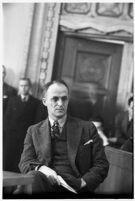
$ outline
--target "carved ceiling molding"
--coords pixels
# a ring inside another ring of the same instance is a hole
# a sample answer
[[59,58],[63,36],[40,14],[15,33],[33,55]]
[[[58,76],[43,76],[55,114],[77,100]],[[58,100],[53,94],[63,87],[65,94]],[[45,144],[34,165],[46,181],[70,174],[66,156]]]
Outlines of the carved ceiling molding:
[[60,17],[60,20],[61,30],[65,31],[68,30],[76,32],[84,32],[94,34],[104,35],[108,35],[121,36],[133,37],[133,4],[131,3],[89,3],[85,4],[83,3],[79,4],[81,3],[74,4],[76,3],[69,4],[71,3],[66,3],[62,5],[61,19]]
[[128,19],[129,18],[133,18],[133,3],[63,3],[62,6],[62,14],[78,14],[92,16],[106,16],[115,18],[115,17],[119,18],[124,17]]

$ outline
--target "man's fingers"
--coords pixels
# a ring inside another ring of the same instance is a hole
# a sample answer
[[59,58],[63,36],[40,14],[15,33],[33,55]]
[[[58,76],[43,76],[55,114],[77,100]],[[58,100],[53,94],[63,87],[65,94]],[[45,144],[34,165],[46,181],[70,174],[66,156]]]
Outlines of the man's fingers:
[[40,166],[42,167],[38,169],[40,170],[37,171],[39,171],[46,175],[49,180],[51,183],[52,184],[56,184],[60,185],[60,181],[59,180],[56,172],[52,169],[46,166]]

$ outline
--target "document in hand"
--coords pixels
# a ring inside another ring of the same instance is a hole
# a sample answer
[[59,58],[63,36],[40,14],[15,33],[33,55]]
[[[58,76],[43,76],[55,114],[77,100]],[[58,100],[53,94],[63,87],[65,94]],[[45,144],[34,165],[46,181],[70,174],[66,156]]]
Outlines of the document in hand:
[[77,193],[72,187],[68,185],[64,179],[59,175],[58,176],[61,186],[65,187],[67,189],[72,192],[77,194]]
[[[44,165],[40,167],[38,171],[39,171],[48,176],[51,175],[53,175],[55,173],[56,175],[56,172],[50,168]],[[59,175],[57,175],[60,182],[60,185],[64,187],[70,191],[74,193],[77,193],[72,187],[68,185],[64,179]]]

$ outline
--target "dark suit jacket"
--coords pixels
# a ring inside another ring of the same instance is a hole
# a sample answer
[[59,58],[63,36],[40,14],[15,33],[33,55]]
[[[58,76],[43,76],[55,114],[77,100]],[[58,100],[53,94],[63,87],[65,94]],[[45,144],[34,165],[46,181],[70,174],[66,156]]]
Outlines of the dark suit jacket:
[[35,123],[40,123],[38,122],[42,121],[47,118],[48,114],[47,107],[43,105],[42,101],[40,99],[39,102],[36,115],[35,119]]
[[4,117],[5,113],[8,103],[9,99],[13,96],[18,94],[17,93],[16,89],[6,83],[3,83],[3,115]]
[[[95,127],[92,123],[81,120],[75,118],[69,117],[67,124],[67,144],[68,156],[71,166],[77,177],[83,177],[86,182],[88,187],[90,191],[93,191],[104,179],[107,175],[108,171],[108,162],[105,155],[103,146],[102,145],[102,141],[100,140]],[[51,138],[49,132],[49,123],[47,118],[46,120],[39,123],[29,128],[26,136],[24,144],[24,148],[19,165],[20,169],[22,173],[26,173],[34,169],[38,165],[42,164],[48,166],[51,161]]]
[[29,98],[27,102],[23,103],[20,96],[14,96],[9,100],[6,112],[4,118],[4,124],[3,149],[3,155],[4,163],[3,161],[4,169],[4,170],[13,171],[19,171],[18,166],[18,165],[23,147],[24,138],[25,138],[27,130],[29,126],[35,123],[35,118],[37,110],[38,102],[39,104],[38,100],[31,96]]
[[123,143],[131,137],[133,137],[133,123],[132,121],[129,125],[129,121],[128,112],[126,111],[124,112],[120,112],[122,113],[117,114],[115,121],[115,135],[118,139],[118,142],[120,145],[125,144]]

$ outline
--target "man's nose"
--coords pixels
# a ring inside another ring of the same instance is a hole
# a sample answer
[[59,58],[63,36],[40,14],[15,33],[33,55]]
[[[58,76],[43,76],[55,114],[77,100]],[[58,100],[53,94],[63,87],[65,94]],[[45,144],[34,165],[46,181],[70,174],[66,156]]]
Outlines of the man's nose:
[[60,99],[59,98],[58,103],[59,106],[63,105],[63,103],[62,99]]

